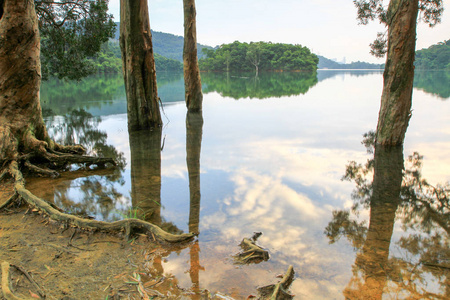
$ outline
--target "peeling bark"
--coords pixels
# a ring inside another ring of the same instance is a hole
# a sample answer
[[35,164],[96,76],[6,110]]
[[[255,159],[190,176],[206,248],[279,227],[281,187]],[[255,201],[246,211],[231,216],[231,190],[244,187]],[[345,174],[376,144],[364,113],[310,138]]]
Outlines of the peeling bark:
[[391,146],[402,145],[411,115],[412,94],[414,75],[414,67],[417,17],[418,13],[418,1],[395,0],[391,0],[389,6],[387,15],[388,23],[388,44],[387,57],[384,74],[384,82],[377,128],[376,144]]
[[183,60],[184,71],[185,91],[185,101],[189,112],[202,112],[202,102],[203,98],[201,81],[199,67],[198,67],[197,44],[196,19],[196,15],[195,0],[183,0],[184,12],[184,37]]
[[123,72],[127,98],[128,128],[131,131],[161,126],[162,122],[159,107],[159,99],[157,94],[156,73],[148,9],[148,5],[146,0],[121,0],[120,7],[121,11],[120,14],[120,42],[122,54]]

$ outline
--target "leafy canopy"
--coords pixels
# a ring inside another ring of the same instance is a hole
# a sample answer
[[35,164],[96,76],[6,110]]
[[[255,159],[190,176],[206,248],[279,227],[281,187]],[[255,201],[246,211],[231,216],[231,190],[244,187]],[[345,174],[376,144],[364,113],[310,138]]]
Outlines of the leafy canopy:
[[[379,0],[353,0],[354,3],[357,9],[357,18],[361,24],[366,25],[371,21],[378,19],[380,23],[389,26],[392,20],[392,16],[388,6],[385,3],[389,1]],[[442,14],[444,9],[443,6],[443,0],[414,0],[418,1],[420,14],[419,19],[432,27],[439,23],[440,23]],[[378,33],[375,41],[371,45],[371,54],[377,57],[383,57],[386,52],[387,42],[386,33]],[[394,3],[405,1],[406,0],[390,0],[389,4]]]
[[39,20],[41,39],[42,70],[44,78],[53,75],[59,78],[79,79],[95,72],[95,68],[92,62],[88,57],[92,57],[100,50],[103,43],[113,36],[115,30],[115,26],[112,15],[107,13],[108,7],[108,0],[35,0],[35,7]]

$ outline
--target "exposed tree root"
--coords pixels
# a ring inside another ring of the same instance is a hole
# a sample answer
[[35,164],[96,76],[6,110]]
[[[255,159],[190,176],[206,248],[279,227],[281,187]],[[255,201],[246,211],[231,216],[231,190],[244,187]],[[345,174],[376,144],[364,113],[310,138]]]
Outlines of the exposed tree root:
[[280,282],[276,284],[273,284],[258,288],[258,299],[265,300],[265,299],[276,300],[288,300],[293,299],[294,296],[288,293],[287,291],[294,279],[294,270],[291,264]]
[[10,266],[11,266],[8,262],[4,261],[1,264],[2,278],[1,282],[1,286],[3,294],[3,297],[7,300],[27,300],[32,298],[22,298],[15,295],[12,291],[10,285]]
[[176,235],[166,232],[159,227],[148,222],[136,219],[127,219],[110,223],[108,222],[80,218],[80,217],[64,213],[49,203],[33,194],[25,188],[25,181],[16,161],[12,161],[9,166],[9,172],[15,181],[14,188],[17,196],[10,199],[4,204],[0,208],[4,208],[15,200],[19,198],[45,214],[52,220],[80,228],[86,230],[97,230],[109,232],[120,232],[125,231],[127,238],[133,233],[143,233],[161,242],[175,243],[179,242],[190,241],[195,237],[193,233]]
[[245,238],[243,239],[240,245],[243,251],[240,252],[234,256],[235,264],[244,264],[259,263],[263,261],[267,261],[269,259],[269,255],[268,251],[259,246],[255,243],[257,238],[259,237],[260,233],[255,235],[251,239]]

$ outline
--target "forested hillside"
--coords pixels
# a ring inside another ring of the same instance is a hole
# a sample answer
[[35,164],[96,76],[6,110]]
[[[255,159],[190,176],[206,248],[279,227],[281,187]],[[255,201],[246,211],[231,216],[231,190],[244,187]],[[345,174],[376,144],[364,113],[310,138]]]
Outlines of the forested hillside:
[[243,43],[236,41],[230,44],[223,44],[217,49],[203,49],[206,57],[199,60],[199,66],[202,71],[230,71],[275,70],[291,71],[298,70],[311,71],[316,70],[319,59],[306,47],[298,45],[275,43],[256,42],[248,43]]
[[450,39],[443,42],[433,45],[428,48],[416,51],[416,59],[415,63],[416,69],[424,69],[422,70],[431,69],[445,69],[450,70]]
[[359,61],[346,64],[342,64],[329,59],[319,55],[318,54],[319,60],[318,68],[321,69],[382,69],[384,68],[384,64],[374,64],[365,62],[361,62]]

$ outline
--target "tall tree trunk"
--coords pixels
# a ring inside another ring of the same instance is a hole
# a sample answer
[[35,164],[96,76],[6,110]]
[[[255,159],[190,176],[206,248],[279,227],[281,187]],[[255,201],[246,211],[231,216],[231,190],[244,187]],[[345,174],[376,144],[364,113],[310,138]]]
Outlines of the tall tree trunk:
[[120,5],[120,42],[122,54],[123,72],[127,98],[127,102],[128,124],[129,130],[135,130],[144,129],[161,126],[162,122],[159,107],[159,99],[157,94],[156,73],[150,26],[147,0],[121,0]]
[[388,21],[388,47],[386,64],[384,74],[384,83],[378,122],[376,142],[378,144],[390,146],[403,144],[405,135],[411,115],[412,92],[414,76],[414,68],[416,33],[416,27],[418,11],[418,0],[391,0],[389,6],[387,15]]
[[44,147],[49,140],[43,120],[39,98],[39,93],[41,78],[40,51],[40,38],[38,26],[38,20],[35,12],[34,1],[28,0],[4,0],[0,2],[1,7],[0,26],[0,164],[4,161],[16,160],[20,151],[26,152],[26,150]]
[[186,105],[189,112],[198,112],[202,111],[202,101],[203,99],[201,82],[200,73],[198,65],[197,46],[196,16],[195,0],[183,0],[184,12],[184,42],[183,57],[184,67],[185,95]]

